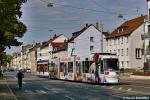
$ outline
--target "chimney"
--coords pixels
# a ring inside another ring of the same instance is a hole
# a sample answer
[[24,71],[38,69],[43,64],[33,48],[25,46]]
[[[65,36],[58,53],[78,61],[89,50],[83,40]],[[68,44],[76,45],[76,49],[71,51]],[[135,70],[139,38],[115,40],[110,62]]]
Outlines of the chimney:
[[86,27],[88,27],[88,23],[86,23]]
[[96,21],[96,26],[97,30],[101,31],[100,30],[99,27],[99,23],[97,22]]
[[53,38],[56,38],[57,37],[56,33]]

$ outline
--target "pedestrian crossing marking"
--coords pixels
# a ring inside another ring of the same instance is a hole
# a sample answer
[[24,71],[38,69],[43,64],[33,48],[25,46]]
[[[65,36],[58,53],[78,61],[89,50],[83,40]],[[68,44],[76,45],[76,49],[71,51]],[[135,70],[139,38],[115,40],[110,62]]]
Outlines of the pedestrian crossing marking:
[[128,90],[127,88],[127,91],[131,91],[132,89],[133,88],[129,88]]
[[24,91],[28,94],[34,94],[34,92],[30,90],[26,90]]
[[21,82],[24,84],[26,84],[26,82]]
[[113,89],[114,87],[115,86],[111,86],[110,89]]
[[122,87],[121,87],[119,88],[118,89],[118,90],[122,90]]
[[47,92],[43,90],[36,90],[36,92],[42,94],[46,94]]

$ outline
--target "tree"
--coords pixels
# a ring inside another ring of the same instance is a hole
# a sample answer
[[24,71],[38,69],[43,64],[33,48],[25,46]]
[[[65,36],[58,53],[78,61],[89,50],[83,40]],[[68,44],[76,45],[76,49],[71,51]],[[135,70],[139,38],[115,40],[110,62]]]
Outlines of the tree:
[[10,64],[12,59],[13,59],[12,55],[8,54],[6,54],[4,58],[5,63],[9,63]]
[[23,3],[27,2],[27,0],[0,0],[0,53],[2,53],[7,47],[10,48],[12,47],[10,46],[19,46],[23,43],[21,42],[19,42],[16,38],[18,37],[19,38],[23,37],[24,34],[27,30],[26,26],[18,19],[21,18],[22,13],[21,11],[21,7]]

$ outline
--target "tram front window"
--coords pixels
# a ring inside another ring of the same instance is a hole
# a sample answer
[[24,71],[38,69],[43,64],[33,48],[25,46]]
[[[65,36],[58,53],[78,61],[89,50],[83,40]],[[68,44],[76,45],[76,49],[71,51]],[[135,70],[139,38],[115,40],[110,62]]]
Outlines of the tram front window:
[[111,71],[115,71],[119,70],[118,63],[118,59],[105,59],[104,62],[104,70]]
[[73,62],[68,62],[68,72],[73,72]]

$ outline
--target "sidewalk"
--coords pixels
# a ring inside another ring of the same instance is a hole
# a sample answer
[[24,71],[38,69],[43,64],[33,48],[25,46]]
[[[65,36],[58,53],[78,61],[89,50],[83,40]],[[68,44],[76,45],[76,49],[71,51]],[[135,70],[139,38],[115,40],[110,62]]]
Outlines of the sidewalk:
[[4,78],[0,78],[0,100],[17,100],[17,99],[14,95],[10,88],[9,87],[5,78],[4,76]]
[[120,79],[129,80],[149,80],[150,82],[150,76],[146,76],[134,75],[126,74],[122,74],[121,76],[120,74]]

